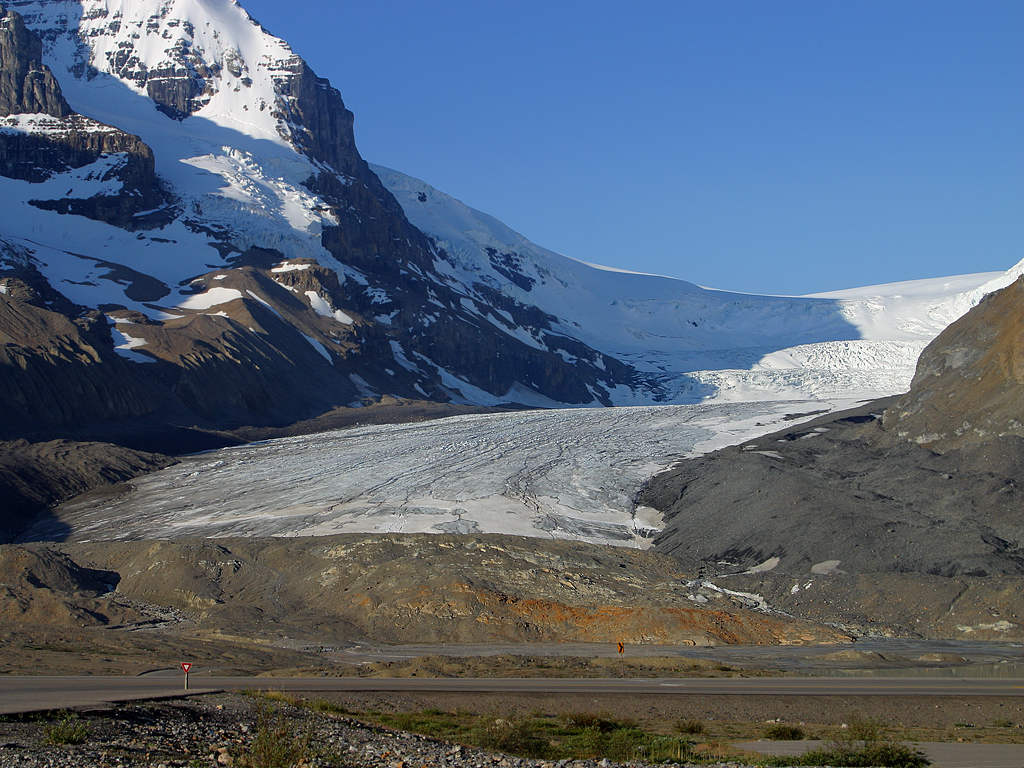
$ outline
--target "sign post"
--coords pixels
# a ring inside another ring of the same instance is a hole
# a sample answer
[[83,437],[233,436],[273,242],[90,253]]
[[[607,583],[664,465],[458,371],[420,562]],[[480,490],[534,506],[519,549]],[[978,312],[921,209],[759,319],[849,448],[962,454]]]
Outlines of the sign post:
[[187,691],[189,688],[189,673],[193,663],[187,662],[181,662],[181,667],[183,671],[185,676],[184,689]]
[[624,653],[624,645],[622,642],[618,642],[617,645],[617,650],[620,655]]

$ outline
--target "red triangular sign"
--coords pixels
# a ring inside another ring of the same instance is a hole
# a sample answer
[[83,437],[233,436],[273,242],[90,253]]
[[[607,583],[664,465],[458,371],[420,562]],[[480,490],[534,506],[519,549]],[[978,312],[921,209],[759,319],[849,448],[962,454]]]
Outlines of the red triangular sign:
[[192,666],[192,663],[188,662],[182,662],[181,665],[182,670],[187,674],[188,674]]

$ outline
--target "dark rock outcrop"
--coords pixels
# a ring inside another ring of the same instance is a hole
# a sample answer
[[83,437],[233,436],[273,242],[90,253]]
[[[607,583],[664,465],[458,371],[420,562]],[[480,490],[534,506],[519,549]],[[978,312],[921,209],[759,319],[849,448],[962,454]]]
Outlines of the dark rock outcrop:
[[42,62],[42,43],[36,34],[27,29],[20,15],[0,5],[0,115],[43,113],[55,117],[66,117],[74,112],[65,101],[58,83],[50,70]]
[[0,296],[0,400],[5,406],[6,415],[1,432],[6,435],[31,434],[103,421],[136,419],[160,410],[167,390],[114,353],[107,320],[98,312],[88,312],[73,318],[32,302],[44,303],[25,282],[7,280],[9,294]]
[[770,572],[800,578],[831,573],[911,573],[948,576],[1024,575],[1024,519],[1019,514],[1022,495],[1017,483],[1024,460],[1024,438],[1005,438],[985,446],[937,454],[909,442],[894,439],[879,426],[883,403],[824,418],[685,462],[651,480],[638,501],[666,512],[666,526],[655,547],[680,559],[688,568],[703,569],[710,575],[739,573],[779,558]]
[[0,541],[10,541],[32,520],[51,506],[71,497],[95,488],[124,481],[143,473],[167,466],[172,460],[162,455],[138,451],[110,444],[57,441],[38,443],[19,440],[0,443],[0,497],[3,501],[3,509],[0,515]]
[[[408,349],[417,351],[442,369],[459,372],[471,385],[503,396],[517,381],[558,402],[585,404],[596,399],[608,403],[603,383],[632,384],[635,374],[630,368],[577,342],[581,360],[573,365],[555,353],[525,344],[464,308],[462,295],[455,292],[438,271],[436,261],[440,258],[430,240],[408,222],[401,207],[359,155],[355,145],[352,114],[345,106],[339,93],[298,59],[278,85],[289,98],[287,120],[296,130],[292,137],[298,148],[313,159],[328,165],[340,175],[324,172],[309,180],[307,186],[328,201],[340,224],[323,229],[322,244],[337,259],[362,271],[383,293],[348,295],[346,304],[369,317],[397,313],[385,333]],[[553,318],[538,317],[536,308],[526,307],[492,289],[492,305],[509,313],[517,325],[547,327]],[[433,320],[438,304],[446,308],[439,319]],[[446,397],[435,383],[436,396]]]

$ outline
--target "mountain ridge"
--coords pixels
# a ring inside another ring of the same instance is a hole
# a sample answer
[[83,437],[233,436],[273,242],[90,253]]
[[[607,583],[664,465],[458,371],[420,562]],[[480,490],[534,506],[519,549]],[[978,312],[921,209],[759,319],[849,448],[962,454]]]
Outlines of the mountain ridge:
[[[132,419],[219,428],[283,424],[390,396],[477,405],[599,406],[791,397],[862,397],[896,393],[909,381],[915,354],[959,312],[983,277],[956,279],[913,301],[893,296],[850,299],[753,296],[704,289],[684,281],[609,271],[541,249],[499,222],[414,179],[365,162],[355,145],[352,116],[337,89],[314,73],[286,42],[265,31],[235,1],[9,0],[3,6],[14,36],[4,42],[4,71],[20,83],[32,71],[54,114],[12,113],[0,123],[0,188],[9,204],[0,214],[0,301],[28,303],[47,348],[66,349],[55,361],[36,349],[30,376],[12,362],[0,369],[0,386],[20,403],[54,390],[5,428],[16,438],[35,424],[41,437],[61,437],[88,426]],[[75,377],[94,382],[95,396],[78,402],[62,381]],[[26,162],[42,142],[56,146],[54,160],[41,169]],[[32,349],[13,329],[6,340],[16,348]],[[11,109],[37,108],[22,101],[11,85]],[[87,338],[65,332],[68,322],[89,329]]]

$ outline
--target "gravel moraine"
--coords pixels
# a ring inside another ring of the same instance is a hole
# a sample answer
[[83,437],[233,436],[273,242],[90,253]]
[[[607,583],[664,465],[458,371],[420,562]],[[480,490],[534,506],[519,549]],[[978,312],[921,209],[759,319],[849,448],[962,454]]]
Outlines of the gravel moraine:
[[[241,758],[258,729],[259,705],[254,699],[240,696],[216,695],[174,701],[127,704],[108,709],[82,711],[75,723],[86,726],[88,736],[81,745],[56,745],[47,743],[47,731],[60,719],[60,715],[0,719],[0,766],[7,768],[211,768],[243,765]],[[330,716],[287,705],[274,705],[274,711],[284,718],[293,733],[309,734],[309,758],[299,765],[311,768],[419,768],[439,766],[450,768],[607,768],[613,764],[605,760],[551,762],[512,757],[469,748],[409,733],[372,727],[344,717]],[[736,763],[723,763],[702,768],[748,768]]]

